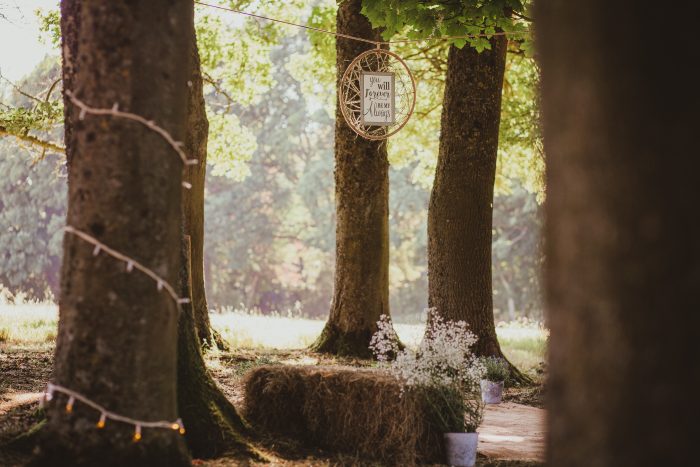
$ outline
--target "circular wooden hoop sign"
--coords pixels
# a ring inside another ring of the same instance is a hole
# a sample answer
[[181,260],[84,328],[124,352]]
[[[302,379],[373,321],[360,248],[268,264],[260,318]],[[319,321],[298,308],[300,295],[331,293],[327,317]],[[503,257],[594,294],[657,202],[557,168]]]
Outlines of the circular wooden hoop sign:
[[416,98],[416,84],[413,76],[405,62],[396,54],[387,50],[378,48],[364,52],[355,58],[346,69],[341,79],[339,93],[339,104],[344,118],[353,131],[364,138],[371,140],[383,140],[395,134],[403,128],[410,118],[414,110]]

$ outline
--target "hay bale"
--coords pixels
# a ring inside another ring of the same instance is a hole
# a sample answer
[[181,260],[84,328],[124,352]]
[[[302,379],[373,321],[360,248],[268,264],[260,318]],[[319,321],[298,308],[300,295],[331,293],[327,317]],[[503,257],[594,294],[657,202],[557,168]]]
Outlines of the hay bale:
[[435,410],[417,391],[407,391],[401,396],[401,388],[396,379],[378,370],[336,367],[288,366],[263,366],[252,371],[246,376],[244,415],[256,428],[275,434],[294,438],[306,444],[353,455],[363,459],[373,459],[388,464],[411,465],[417,463],[441,463],[444,458],[442,433],[434,427]]

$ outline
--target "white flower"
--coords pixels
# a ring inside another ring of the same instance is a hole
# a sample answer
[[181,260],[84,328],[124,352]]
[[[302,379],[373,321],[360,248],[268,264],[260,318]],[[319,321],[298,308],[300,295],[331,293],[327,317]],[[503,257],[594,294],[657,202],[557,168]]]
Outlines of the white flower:
[[[485,371],[483,364],[472,354],[471,348],[478,339],[468,329],[467,324],[463,321],[445,321],[433,308],[429,312],[429,323],[423,340],[417,350],[406,349],[400,352],[398,345],[398,338],[387,315],[382,315],[378,324],[378,330],[371,339],[370,347],[379,361],[384,363],[389,371],[407,386],[416,386],[457,385],[465,392],[475,391]],[[394,361],[388,361],[394,356]]]

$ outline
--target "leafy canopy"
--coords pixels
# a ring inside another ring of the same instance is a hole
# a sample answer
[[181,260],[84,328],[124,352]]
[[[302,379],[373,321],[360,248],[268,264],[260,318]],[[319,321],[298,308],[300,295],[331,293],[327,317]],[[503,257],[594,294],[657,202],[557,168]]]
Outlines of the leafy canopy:
[[[459,1],[447,0],[422,1],[416,0],[363,0],[362,12],[372,23],[375,27],[384,27],[383,37],[387,40],[398,34],[413,39],[437,38],[447,36],[457,36],[491,34],[501,31],[526,35],[528,28],[520,15],[525,9],[525,0],[463,0]],[[487,37],[456,38],[451,42],[460,49],[468,44],[479,51],[491,48]]]

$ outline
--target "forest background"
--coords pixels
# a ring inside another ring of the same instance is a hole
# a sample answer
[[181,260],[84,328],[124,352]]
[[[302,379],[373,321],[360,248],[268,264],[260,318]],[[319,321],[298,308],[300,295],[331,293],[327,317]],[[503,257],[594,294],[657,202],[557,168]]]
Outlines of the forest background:
[[[335,101],[335,50],[333,37],[197,6],[197,30],[205,82],[205,95],[210,126],[205,204],[204,262],[207,297],[212,310],[240,309],[302,317],[326,318],[333,289],[335,220],[333,174],[333,120]],[[62,231],[66,210],[65,157],[54,146],[62,145],[62,104],[57,80],[60,75],[57,9],[37,11],[43,40],[52,51],[30,74],[19,80],[0,79],[0,136],[0,168],[0,292],[2,301],[55,300],[59,280]],[[542,204],[545,194],[538,105],[538,71],[526,44],[512,44],[508,55],[502,109],[494,216],[493,264],[495,320],[542,319],[540,269],[544,258],[541,246]],[[411,44],[394,49],[407,61],[418,81],[417,111],[402,132],[388,142],[390,165],[390,311],[397,322],[418,323],[427,304],[427,209],[436,161],[447,47],[435,43],[420,48]],[[233,0],[219,4],[333,30],[336,6],[334,1],[302,2]]]

